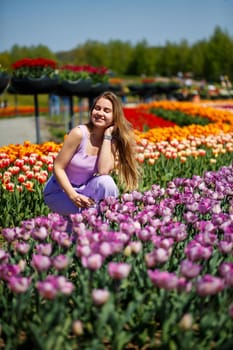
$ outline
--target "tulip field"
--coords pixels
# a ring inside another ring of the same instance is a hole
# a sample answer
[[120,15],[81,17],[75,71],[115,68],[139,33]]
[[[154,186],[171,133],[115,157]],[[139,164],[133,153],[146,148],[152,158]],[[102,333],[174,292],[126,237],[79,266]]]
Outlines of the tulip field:
[[136,156],[142,170],[140,186],[137,190],[126,193],[121,187],[119,199],[109,198],[101,202],[99,212],[93,207],[79,214],[71,215],[72,233],[67,232],[67,221],[56,213],[51,213],[43,201],[43,187],[53,170],[53,162],[62,145],[49,141],[42,144],[33,144],[26,140],[23,144],[11,144],[0,147],[0,348],[7,350],[35,349],[42,350],[108,350],[134,349],[185,350],[189,349],[206,350],[229,350],[233,348],[233,101],[194,102],[154,101],[131,109],[125,107],[125,115],[134,127],[137,138],[137,149]]

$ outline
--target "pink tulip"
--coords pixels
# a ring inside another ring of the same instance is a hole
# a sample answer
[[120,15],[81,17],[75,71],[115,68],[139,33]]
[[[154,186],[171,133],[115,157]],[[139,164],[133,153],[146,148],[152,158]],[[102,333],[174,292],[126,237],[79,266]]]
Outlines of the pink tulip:
[[68,256],[64,255],[58,255],[53,258],[53,265],[57,270],[61,270],[64,269],[68,266],[69,262],[69,260]]
[[56,284],[58,289],[61,293],[65,295],[69,295],[73,292],[74,288],[74,285],[63,276],[56,276]]
[[179,279],[178,278],[174,273],[171,273],[167,271],[153,270],[155,271],[149,270],[148,271],[148,275],[152,283],[156,286],[160,288],[165,288],[163,289],[169,290],[176,289],[178,286]]
[[102,289],[94,289],[92,292],[92,297],[94,304],[99,305],[101,305],[107,302],[109,298],[110,294],[108,290]]
[[44,240],[46,239],[48,235],[48,231],[46,227],[42,226],[42,227],[37,228],[32,231],[32,237],[37,240]]
[[113,252],[113,250],[111,244],[108,242],[102,242],[99,247],[99,250],[100,254],[104,256],[105,257],[110,256]]
[[8,279],[8,286],[13,292],[18,293],[22,293],[27,292],[25,291],[29,288],[31,281],[31,279],[27,277],[13,276]]
[[156,260],[154,255],[153,252],[152,252],[145,254],[145,258],[144,256],[145,262],[147,267],[150,268],[154,267],[156,264]]
[[153,251],[153,252],[155,259],[155,260],[157,264],[160,263],[164,263],[169,260],[170,255],[168,250],[163,248],[158,248]]
[[41,243],[42,244],[37,244],[35,247],[36,252],[41,255],[50,256],[52,252],[52,244],[50,243],[45,244]]
[[6,228],[2,229],[2,234],[5,239],[9,242],[11,242],[15,240],[15,238],[16,240],[18,236],[16,232],[15,228]]
[[36,270],[41,271],[46,271],[50,268],[51,264],[51,259],[48,257],[43,255],[39,255],[33,254],[31,262],[31,264]]
[[212,255],[213,248],[210,246],[206,246],[206,247],[197,242],[193,241],[191,241],[189,245],[185,248],[185,252],[189,260],[194,261],[204,259],[204,260],[208,260]]
[[17,251],[21,254],[27,254],[30,248],[30,245],[24,242],[20,242],[16,243],[15,247],[16,251]]
[[111,278],[119,280],[122,279],[127,278],[129,274],[131,269],[131,265],[130,265],[126,263],[120,263],[110,262],[108,265],[108,272]]
[[[103,261],[103,257],[99,254],[93,254],[89,256],[86,259],[86,266],[84,265],[86,267],[90,269],[91,270],[95,270],[93,271],[100,269],[100,268],[102,265]],[[83,260],[82,258],[82,262],[84,262]]]
[[76,248],[76,255],[79,257],[86,256],[86,257],[90,255],[91,253],[91,249],[89,245],[77,245]]
[[213,295],[216,294],[224,289],[224,280],[218,277],[216,277],[209,275],[205,275],[198,280],[196,285],[197,293],[201,296]]
[[225,241],[219,241],[218,246],[219,251],[224,254],[228,254],[232,253],[233,249],[233,242]]
[[180,270],[181,274],[187,278],[193,278],[198,276],[201,270],[201,266],[197,264],[196,264],[191,261],[187,259],[186,259],[182,261],[180,265]]
[[50,299],[51,300],[55,298],[58,293],[58,291],[55,284],[51,281],[39,281],[37,284],[37,288],[39,292],[40,295],[46,299]]
[[21,271],[20,266],[15,264],[11,264],[5,263],[7,264],[0,265],[0,279],[7,281],[13,276],[19,276],[19,275]]
[[129,243],[129,247],[130,246],[133,253],[138,254],[142,249],[142,242],[140,241],[132,241]]
[[9,259],[9,253],[6,253],[5,250],[1,249],[0,250],[0,260],[1,264],[4,263],[6,263]]

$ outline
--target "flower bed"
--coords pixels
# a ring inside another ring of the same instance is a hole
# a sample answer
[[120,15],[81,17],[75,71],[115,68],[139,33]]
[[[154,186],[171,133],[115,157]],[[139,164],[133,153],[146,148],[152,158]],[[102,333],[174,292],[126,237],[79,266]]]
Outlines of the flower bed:
[[[218,122],[219,128],[202,127],[203,133],[199,134],[199,127],[193,128],[193,134],[187,135],[187,127],[159,128],[161,134],[155,143],[144,137],[149,134],[137,131],[138,137],[137,157],[143,168],[143,177],[140,190],[121,194],[119,199],[109,199],[102,202],[100,215],[93,209],[86,210],[83,214],[72,215],[73,229],[71,236],[66,231],[67,222],[57,214],[51,214],[43,203],[42,189],[53,168],[53,161],[61,145],[50,142],[39,145],[28,143],[5,146],[0,149],[1,213],[2,238],[0,252],[0,275],[1,341],[11,349],[31,348],[36,349],[131,349],[223,349],[232,346],[233,318],[233,301],[232,297],[233,277],[233,231],[232,227],[233,189],[233,135],[228,114],[222,122]],[[174,131],[169,135],[167,129]]]

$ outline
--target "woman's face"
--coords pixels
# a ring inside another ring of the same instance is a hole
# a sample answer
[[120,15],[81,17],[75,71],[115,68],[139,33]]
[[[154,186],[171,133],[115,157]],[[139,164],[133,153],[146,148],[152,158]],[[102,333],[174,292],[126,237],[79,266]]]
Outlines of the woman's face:
[[101,99],[98,99],[92,111],[91,116],[91,120],[94,126],[97,127],[101,127],[105,129],[110,126],[113,125],[114,120],[113,119],[113,106],[111,101],[103,97],[99,98]]

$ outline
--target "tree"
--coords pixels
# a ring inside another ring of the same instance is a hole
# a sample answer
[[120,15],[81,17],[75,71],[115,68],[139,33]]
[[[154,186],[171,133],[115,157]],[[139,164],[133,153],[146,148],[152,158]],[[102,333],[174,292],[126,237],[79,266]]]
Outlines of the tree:
[[205,68],[204,73],[205,77],[209,80],[218,81],[221,75],[230,75],[232,80],[233,76],[233,65],[232,61],[233,53],[233,41],[229,36],[227,32],[222,31],[220,27],[216,27],[216,28],[207,45],[207,49],[205,53]]
[[139,42],[135,47],[132,54],[132,58],[128,68],[127,74],[131,75],[153,75],[155,74],[156,58],[155,51],[148,47],[146,40],[142,40],[144,41]]

